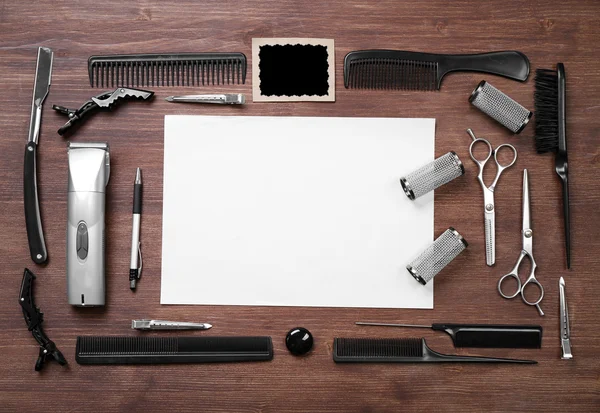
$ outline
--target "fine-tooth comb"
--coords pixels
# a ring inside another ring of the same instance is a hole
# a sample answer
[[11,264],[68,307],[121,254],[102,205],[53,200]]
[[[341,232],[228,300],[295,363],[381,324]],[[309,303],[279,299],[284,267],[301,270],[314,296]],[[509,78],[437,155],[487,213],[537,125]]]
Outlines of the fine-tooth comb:
[[467,362],[535,364],[538,362],[531,360],[452,355],[440,354],[430,349],[427,345],[424,338],[388,339],[353,338],[334,338],[333,360],[337,363],[379,363],[383,362],[390,363],[413,363],[436,362]]
[[267,361],[273,359],[273,350],[271,337],[266,336],[246,337],[233,336],[229,337],[179,337],[174,336],[150,337],[129,336],[125,337],[101,336],[78,336],[76,347],[76,360],[78,364],[154,364],[177,363],[229,362],[246,361]]
[[231,84],[245,83],[247,63],[244,53],[180,53],[178,54],[143,54],[92,56],[88,59],[88,70],[91,87],[144,86],[183,86]]
[[379,89],[432,90],[439,90],[442,79],[446,74],[455,71],[471,71],[488,73],[503,76],[514,80],[525,81],[529,74],[529,59],[523,54],[516,51],[504,51],[476,54],[451,55],[447,54],[432,54],[406,51],[386,50],[352,51],[346,55],[344,61],[344,83],[346,88]]

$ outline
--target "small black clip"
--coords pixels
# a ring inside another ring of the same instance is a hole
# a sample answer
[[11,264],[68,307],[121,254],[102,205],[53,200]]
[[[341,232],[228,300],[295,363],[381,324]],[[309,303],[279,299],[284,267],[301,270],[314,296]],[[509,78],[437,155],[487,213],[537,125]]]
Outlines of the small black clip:
[[43,314],[35,304],[33,298],[33,282],[35,275],[29,270],[25,268],[20,291],[19,302],[22,308],[23,314],[29,330],[40,346],[39,355],[35,365],[35,370],[40,371],[49,357],[55,360],[61,365],[66,365],[67,362],[63,355],[58,349],[53,341],[48,338],[42,328]]
[[131,98],[136,99],[149,100],[154,94],[154,92],[144,90],[120,87],[112,91],[104,92],[91,98],[83,104],[80,108],[76,110],[57,105],[53,105],[53,109],[60,113],[68,116],[69,120],[58,130],[58,134],[63,136],[75,126],[94,112],[100,109],[106,109],[111,110],[118,100]]

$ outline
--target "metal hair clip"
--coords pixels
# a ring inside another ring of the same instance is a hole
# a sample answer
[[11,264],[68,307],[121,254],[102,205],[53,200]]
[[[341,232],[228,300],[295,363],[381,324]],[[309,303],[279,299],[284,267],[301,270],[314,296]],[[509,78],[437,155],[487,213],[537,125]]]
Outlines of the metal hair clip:
[[151,91],[121,87],[112,91],[104,92],[94,97],[87,101],[77,110],[65,108],[64,106],[53,105],[53,109],[69,117],[69,120],[58,130],[58,134],[63,136],[77,124],[84,120],[99,109],[108,110],[112,109],[117,102],[122,99],[136,99],[149,100],[155,93]]

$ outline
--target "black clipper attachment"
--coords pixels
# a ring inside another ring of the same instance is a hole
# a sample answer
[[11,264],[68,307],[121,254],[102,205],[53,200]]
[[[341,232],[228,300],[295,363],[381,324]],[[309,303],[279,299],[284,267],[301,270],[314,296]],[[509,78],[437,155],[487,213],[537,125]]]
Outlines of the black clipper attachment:
[[149,100],[154,96],[154,92],[145,90],[128,88],[124,87],[120,87],[112,91],[104,92],[94,97],[87,101],[77,110],[70,109],[57,105],[53,105],[53,109],[69,117],[69,120],[58,130],[58,134],[63,136],[68,132],[73,130],[76,125],[81,123],[92,114],[100,109],[105,110],[111,110],[119,100],[123,99],[130,100],[134,99]]
[[35,370],[40,371],[47,359],[54,359],[61,365],[66,365],[67,362],[63,355],[58,349],[53,341],[48,338],[42,328],[43,314],[35,305],[33,298],[33,282],[35,275],[29,270],[25,268],[21,287],[20,291],[19,302],[22,308],[23,314],[29,330],[40,346],[39,355],[35,365]]

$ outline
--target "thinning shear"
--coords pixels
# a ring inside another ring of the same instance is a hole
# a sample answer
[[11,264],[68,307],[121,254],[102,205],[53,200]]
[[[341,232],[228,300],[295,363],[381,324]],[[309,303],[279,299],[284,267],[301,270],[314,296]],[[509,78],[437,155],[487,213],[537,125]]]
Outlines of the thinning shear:
[[[527,304],[532,306],[536,306],[541,316],[545,315],[539,304],[543,298],[544,294],[544,289],[535,276],[535,272],[537,265],[533,255],[532,249],[533,233],[531,224],[529,186],[528,173],[526,168],[523,174],[523,184],[522,207],[523,211],[522,226],[522,249],[515,265],[509,273],[501,277],[498,283],[498,290],[501,296],[508,299],[514,298],[520,294],[523,301]],[[531,260],[531,268],[529,276],[522,285],[518,272],[521,263],[526,256]],[[515,292],[507,295],[503,289],[504,282],[510,278],[517,280],[517,288]],[[525,290],[528,285],[535,285],[539,292],[535,300],[530,301],[526,297]]]
[[[482,187],[484,198],[484,222],[485,234],[486,256],[486,262],[489,267],[495,265],[495,213],[494,192],[500,176],[504,170],[510,167],[516,162],[517,156],[517,152],[515,147],[509,144],[503,144],[494,149],[486,139],[476,137],[471,129],[466,130],[473,140],[469,148],[470,155],[473,160],[479,167],[479,172],[477,177]],[[483,181],[483,171],[486,164],[493,155],[497,168],[497,172],[495,178],[488,188]],[[497,158],[498,152],[503,148],[510,148],[513,152],[514,156],[511,162],[505,165],[501,165]],[[476,159],[473,152],[473,146],[478,143],[484,143],[489,149],[486,159],[481,160]]]

